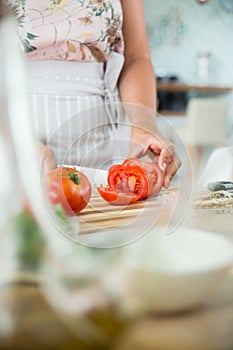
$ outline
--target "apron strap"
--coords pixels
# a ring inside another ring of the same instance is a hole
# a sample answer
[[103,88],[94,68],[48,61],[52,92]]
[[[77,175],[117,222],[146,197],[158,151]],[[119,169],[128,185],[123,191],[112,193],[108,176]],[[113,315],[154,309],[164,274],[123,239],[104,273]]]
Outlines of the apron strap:
[[108,118],[113,130],[116,129],[117,125],[119,110],[117,102],[119,106],[119,99],[117,91],[117,84],[124,62],[124,56],[116,52],[112,52],[107,61],[105,65],[104,80],[105,86],[104,97],[105,107]]
[[113,142],[113,161],[117,160],[117,162],[122,161],[127,157],[129,151],[130,141],[130,124],[124,111],[121,103],[119,97],[117,89],[117,84],[124,62],[124,56],[114,51],[109,57],[108,61],[106,62],[104,74],[104,82],[105,88],[104,95],[105,109],[108,120],[111,127],[110,132]]

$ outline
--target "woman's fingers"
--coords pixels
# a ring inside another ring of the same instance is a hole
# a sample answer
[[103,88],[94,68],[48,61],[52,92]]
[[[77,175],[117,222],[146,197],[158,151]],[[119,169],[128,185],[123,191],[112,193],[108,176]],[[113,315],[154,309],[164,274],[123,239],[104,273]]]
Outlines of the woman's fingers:
[[158,164],[159,168],[163,171],[164,175],[164,187],[167,188],[169,187],[171,179],[172,179],[181,165],[181,162],[177,154],[173,143],[166,139],[163,139],[159,134],[158,138],[154,137],[152,138],[147,135],[143,135],[143,138],[137,139],[138,142],[134,143],[131,149],[130,156],[139,158],[146,155],[154,162]]
[[[169,187],[171,179],[172,179],[181,165],[181,162],[175,150],[174,146],[169,140],[165,140],[161,149],[160,150],[158,160],[158,164],[161,170],[164,171],[164,187],[167,188]],[[158,153],[157,145],[152,145],[154,144],[150,145],[150,149],[154,151],[155,155],[159,154]]]
[[173,144],[169,142],[167,142],[163,147],[161,150],[159,157],[158,164],[161,169],[161,170],[165,170],[170,162],[171,162],[175,152]]
[[176,153],[174,153],[172,161],[169,163],[167,167],[165,172],[164,183],[164,187],[167,188],[170,186],[170,183],[172,179],[181,165],[181,162],[179,158]]

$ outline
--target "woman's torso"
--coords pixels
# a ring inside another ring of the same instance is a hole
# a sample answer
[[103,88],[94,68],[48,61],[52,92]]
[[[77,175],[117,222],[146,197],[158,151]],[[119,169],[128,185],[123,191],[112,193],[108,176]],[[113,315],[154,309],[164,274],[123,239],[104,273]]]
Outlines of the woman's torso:
[[109,1],[105,0],[6,0],[9,4],[14,6],[15,11],[18,24],[19,34],[21,38],[24,52],[26,53],[28,59],[35,60],[56,60],[94,62],[92,61],[104,62],[112,51],[123,53],[122,24],[122,12],[120,0],[113,0]]

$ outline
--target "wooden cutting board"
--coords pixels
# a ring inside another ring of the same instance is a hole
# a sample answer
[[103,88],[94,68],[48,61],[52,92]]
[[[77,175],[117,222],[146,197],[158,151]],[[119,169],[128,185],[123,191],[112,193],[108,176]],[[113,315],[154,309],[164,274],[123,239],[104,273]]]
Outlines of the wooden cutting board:
[[125,206],[118,205],[114,205],[110,204],[102,199],[99,195],[93,195],[88,205],[83,211],[79,213],[80,225],[80,230],[79,234],[95,233],[100,231],[118,228],[128,225],[135,221],[135,219],[145,214],[152,213],[160,213],[168,199],[171,193],[178,189],[172,188],[168,190],[163,190],[157,195],[148,199],[129,204]]

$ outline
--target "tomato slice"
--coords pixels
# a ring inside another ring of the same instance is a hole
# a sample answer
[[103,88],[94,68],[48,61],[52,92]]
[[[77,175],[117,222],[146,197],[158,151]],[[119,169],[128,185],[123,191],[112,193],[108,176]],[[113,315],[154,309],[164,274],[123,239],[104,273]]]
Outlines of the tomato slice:
[[105,187],[99,186],[101,187],[97,187],[97,189],[101,197],[105,200],[111,204],[118,205],[128,205],[126,204],[132,203],[138,200],[139,199],[138,195],[119,192],[109,187]]
[[119,166],[113,165],[109,170],[108,177],[108,181],[109,187],[113,189],[117,192],[127,193],[132,195],[135,194],[137,195],[139,199],[143,199],[149,196],[149,184],[147,175],[145,171],[140,167],[135,165],[129,166],[125,166],[123,165]]

